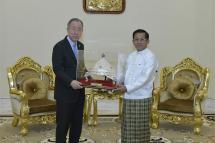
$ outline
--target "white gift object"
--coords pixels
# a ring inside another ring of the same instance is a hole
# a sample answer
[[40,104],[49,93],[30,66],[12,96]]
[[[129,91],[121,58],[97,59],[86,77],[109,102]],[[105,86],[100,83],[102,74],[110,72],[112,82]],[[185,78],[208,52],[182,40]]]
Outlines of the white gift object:
[[111,65],[106,59],[104,54],[102,54],[101,59],[97,62],[96,63],[93,68],[86,73],[85,76],[89,76],[98,75],[105,76],[113,80],[115,80],[116,76],[115,78],[115,73],[112,66]]

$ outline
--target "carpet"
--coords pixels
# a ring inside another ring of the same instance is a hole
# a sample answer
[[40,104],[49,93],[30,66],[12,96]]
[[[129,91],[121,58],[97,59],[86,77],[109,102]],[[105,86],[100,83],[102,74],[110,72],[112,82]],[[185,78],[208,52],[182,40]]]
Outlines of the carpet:
[[[151,136],[150,143],[172,143],[169,139],[162,137],[155,136]],[[95,141],[89,138],[82,137],[79,142],[80,143],[95,143]],[[55,143],[55,137],[51,137],[53,138],[48,138],[41,141],[40,143]],[[117,143],[121,143],[121,139],[119,139],[118,138]],[[68,143],[68,140],[67,141]]]
[[[160,129],[151,129],[152,139],[154,139],[154,143],[162,143],[162,141],[161,139],[166,139],[166,142],[163,143],[169,143],[167,141],[171,141],[171,143],[215,143],[215,122],[211,120],[205,120],[202,130],[201,134],[197,136],[193,134],[193,127],[190,125],[184,125],[180,124],[176,125],[164,121],[160,122]],[[0,117],[0,143],[47,143],[44,141],[54,141],[55,129],[55,125],[29,125],[29,133],[27,136],[23,137],[19,135],[19,127],[15,128],[11,126],[12,117]],[[120,123],[116,121],[116,117],[98,117],[98,126],[93,126],[83,125],[82,137],[88,138],[88,143],[94,143],[92,142],[101,143],[117,143],[117,141],[120,137],[121,132],[120,131]],[[49,142],[52,143],[54,142]]]
[[[79,143],[95,143],[95,141],[89,138],[82,137],[79,141]],[[51,137],[53,138],[48,138],[41,141],[40,143],[55,143],[55,137]],[[68,143],[68,140],[67,141]]]
[[[169,139],[162,137],[155,136],[151,136],[150,141],[149,143],[172,143]],[[121,139],[120,138],[117,142],[117,143],[121,143]]]
[[[150,143],[173,143],[168,139],[163,137],[151,136],[151,138]],[[83,137],[81,138],[83,139],[80,139],[79,143],[95,143],[95,141],[91,139]],[[48,138],[44,140],[41,141],[41,143],[55,143],[55,137],[51,137],[53,138]],[[120,138],[117,142],[117,143],[121,143],[121,139]]]

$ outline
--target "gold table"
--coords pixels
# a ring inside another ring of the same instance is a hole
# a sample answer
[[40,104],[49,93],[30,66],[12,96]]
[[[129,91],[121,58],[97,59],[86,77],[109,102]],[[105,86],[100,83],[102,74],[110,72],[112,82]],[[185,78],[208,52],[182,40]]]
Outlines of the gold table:
[[[101,89],[91,88],[92,89],[88,89],[88,91],[86,95],[85,109],[84,114],[85,118],[84,118],[88,125],[97,125],[98,121],[98,110],[97,101],[100,99],[104,99],[113,100],[118,99],[119,103],[119,109],[118,107],[119,116],[119,120],[121,119],[122,111],[122,93],[115,92],[111,92],[110,90]],[[91,116],[91,112],[93,108],[92,118]]]

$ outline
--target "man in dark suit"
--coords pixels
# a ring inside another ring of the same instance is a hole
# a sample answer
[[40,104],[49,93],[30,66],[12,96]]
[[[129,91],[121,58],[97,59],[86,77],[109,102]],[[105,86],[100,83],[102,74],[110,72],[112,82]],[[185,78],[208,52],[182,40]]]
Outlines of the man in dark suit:
[[54,96],[56,100],[56,106],[57,104],[56,113],[56,143],[66,143],[66,136],[69,129],[69,143],[78,143],[81,134],[83,117],[83,110],[85,95],[85,91],[78,79],[82,77],[86,71],[84,63],[84,56],[83,52],[84,50],[84,46],[79,40],[82,34],[83,30],[83,22],[77,18],[72,18],[67,24],[67,36],[56,44],[53,49],[52,58],[53,69],[56,75],[55,84]]

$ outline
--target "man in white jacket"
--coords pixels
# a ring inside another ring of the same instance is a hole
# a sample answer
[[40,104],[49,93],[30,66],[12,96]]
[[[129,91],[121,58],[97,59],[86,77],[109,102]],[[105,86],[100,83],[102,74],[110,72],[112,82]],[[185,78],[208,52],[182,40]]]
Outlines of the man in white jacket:
[[120,91],[125,92],[123,102],[123,110],[121,130],[121,143],[149,143],[150,139],[150,125],[149,127],[150,118],[151,98],[152,96],[153,84],[155,77],[158,64],[154,54],[147,47],[149,40],[149,34],[145,30],[139,29],[133,32],[133,43],[137,51],[130,53],[127,59],[126,64],[126,68],[125,72],[124,79],[119,79],[119,81],[123,81],[118,85]]

